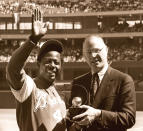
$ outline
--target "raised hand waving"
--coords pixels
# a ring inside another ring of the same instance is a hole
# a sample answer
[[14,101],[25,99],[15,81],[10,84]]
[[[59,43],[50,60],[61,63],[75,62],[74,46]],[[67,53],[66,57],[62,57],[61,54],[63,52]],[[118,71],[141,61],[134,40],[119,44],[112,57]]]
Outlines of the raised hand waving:
[[48,22],[44,23],[43,20],[43,15],[41,10],[40,7],[36,7],[33,12],[32,15],[32,33],[31,38],[32,36],[32,41],[35,42],[39,41],[41,38],[42,37],[46,34],[48,29],[49,23]]

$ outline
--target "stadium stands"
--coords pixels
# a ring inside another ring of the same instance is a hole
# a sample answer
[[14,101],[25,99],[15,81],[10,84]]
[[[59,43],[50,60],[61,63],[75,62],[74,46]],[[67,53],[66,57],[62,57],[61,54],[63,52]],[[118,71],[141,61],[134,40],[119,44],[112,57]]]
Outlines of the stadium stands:
[[[109,60],[113,62],[116,61],[121,61],[126,60],[126,61],[130,60],[135,61],[139,61],[143,60],[143,45],[138,43],[133,39],[129,38],[127,39],[118,39],[119,41],[120,42],[116,43],[116,38],[115,41],[113,41],[108,40],[108,42],[107,43],[110,51],[109,52]],[[75,45],[73,45],[70,43],[66,44],[64,44],[64,50],[65,48],[64,55],[64,62],[83,62],[85,61],[83,57],[82,56],[82,43],[75,43]],[[13,51],[18,47],[20,46],[20,41],[19,43],[16,41],[11,42],[11,41],[6,42],[8,43],[1,43],[0,46],[0,62],[8,62],[11,56]],[[36,62],[36,55],[38,51],[38,47],[33,50],[28,60],[28,62]]]
[[[21,3],[19,4],[17,1],[13,0],[8,0],[10,1],[5,0],[1,0],[0,3],[0,12],[4,14],[14,13],[17,9],[18,8],[21,13],[25,13],[27,14],[32,12],[32,8],[33,8],[40,5],[44,12],[47,13],[53,14],[54,13],[69,13],[82,12],[86,13],[87,12],[94,12],[111,11],[136,10],[141,10],[143,9],[143,5],[142,0],[104,0],[105,1],[97,0],[58,0],[47,0],[49,1],[43,0],[21,0]],[[20,9],[19,7],[20,6]]]

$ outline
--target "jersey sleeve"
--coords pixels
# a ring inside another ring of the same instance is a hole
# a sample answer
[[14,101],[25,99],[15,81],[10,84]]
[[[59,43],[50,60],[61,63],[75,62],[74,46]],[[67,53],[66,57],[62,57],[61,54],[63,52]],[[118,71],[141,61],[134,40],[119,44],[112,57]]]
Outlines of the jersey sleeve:
[[20,90],[16,90],[11,87],[10,87],[13,94],[18,101],[22,103],[23,102],[30,96],[35,85],[35,84],[32,78],[26,74],[24,70],[23,69],[23,73],[22,77],[21,82],[23,82],[22,88]]

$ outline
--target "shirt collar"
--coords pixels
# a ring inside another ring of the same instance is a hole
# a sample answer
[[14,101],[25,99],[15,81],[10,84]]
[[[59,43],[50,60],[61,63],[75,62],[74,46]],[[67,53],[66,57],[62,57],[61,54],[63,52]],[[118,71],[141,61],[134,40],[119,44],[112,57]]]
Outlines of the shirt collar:
[[[105,68],[101,68],[103,69],[101,70],[97,73],[99,77],[100,82],[101,81],[108,68],[108,64],[107,64],[103,67]],[[93,72],[92,73],[93,75]]]

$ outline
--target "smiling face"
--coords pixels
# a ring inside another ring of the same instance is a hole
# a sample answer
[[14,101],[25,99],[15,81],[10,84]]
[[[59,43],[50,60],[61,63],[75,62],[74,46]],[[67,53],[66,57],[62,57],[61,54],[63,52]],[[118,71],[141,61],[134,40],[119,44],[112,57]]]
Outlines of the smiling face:
[[104,43],[103,39],[97,36],[92,36],[88,37],[85,41],[83,45],[83,54],[86,60],[86,61],[91,68],[92,71],[95,72],[100,71],[107,63],[108,65],[108,61],[107,57],[108,51],[107,47]]
[[46,53],[41,59],[41,60],[39,64],[39,76],[43,79],[49,82],[54,82],[54,80],[55,80],[57,76],[60,71],[61,67],[61,56],[59,52],[55,51],[50,51]]

